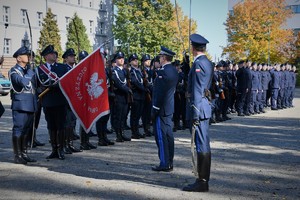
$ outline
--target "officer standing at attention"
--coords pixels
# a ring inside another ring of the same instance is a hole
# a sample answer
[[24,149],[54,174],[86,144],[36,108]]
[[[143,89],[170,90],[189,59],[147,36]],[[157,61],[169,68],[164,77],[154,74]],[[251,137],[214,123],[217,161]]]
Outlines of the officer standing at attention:
[[211,155],[209,133],[209,120],[211,116],[211,106],[207,96],[208,91],[211,85],[214,67],[213,67],[211,62],[208,59],[205,54],[206,44],[209,43],[205,38],[200,35],[196,34],[192,34],[190,37],[194,59],[193,65],[189,73],[188,80],[188,86],[187,90],[188,94],[190,110],[189,117],[195,129],[194,140],[196,145],[197,157],[197,171],[198,177],[194,183],[187,186],[183,188],[184,191],[201,192],[206,192],[210,189],[208,184],[210,176],[211,160]]
[[30,68],[26,68],[26,66],[29,61],[30,49],[29,51],[26,47],[22,47],[16,51],[13,56],[17,61],[16,65],[10,69],[9,73],[9,77],[12,84],[11,98],[12,102],[11,107],[13,120],[12,139],[14,154],[15,154],[14,161],[17,164],[27,164],[27,162],[36,162],[36,160],[30,158],[27,154],[27,138],[31,130],[34,116],[34,113],[37,109],[37,98],[35,93],[35,89],[36,85],[34,77],[34,72]]
[[61,160],[65,159],[63,148],[64,140],[64,132],[66,120],[67,108],[67,102],[58,85],[59,78],[69,71],[66,65],[58,63],[56,63],[57,55],[53,45],[49,45],[41,52],[41,56],[43,56],[46,62],[42,65],[36,68],[36,72],[39,82],[42,91],[49,87],[49,91],[41,97],[42,105],[45,116],[47,123],[47,128],[49,132],[52,149],[52,153],[46,158],[49,159],[57,158]]
[[117,139],[116,137],[116,142],[119,142],[130,141],[131,139],[125,136],[123,132],[126,118],[128,107],[128,99],[129,95],[132,95],[132,91],[129,87],[126,78],[126,72],[123,68],[124,62],[124,57],[125,57],[123,52],[117,52],[115,55],[116,66],[114,68],[112,74],[112,80],[114,81],[115,95],[115,103],[113,111],[113,123],[114,129],[116,133]]
[[145,137],[145,136],[140,134],[139,131],[139,121],[142,115],[143,110],[143,106],[145,99],[145,88],[143,82],[143,78],[142,73],[138,66],[138,57],[135,53],[129,56],[129,62],[131,67],[130,71],[131,83],[133,95],[133,101],[131,105],[130,125],[132,133],[131,139],[139,139]]
[[165,47],[161,46],[160,59],[161,68],[158,72],[156,79],[154,81],[153,92],[151,116],[153,121],[153,127],[156,143],[157,144],[160,163],[158,166],[152,168],[153,171],[163,171],[168,172],[173,170],[174,146],[174,138],[172,130],[172,116],[174,112],[174,95],[176,87],[178,80],[178,73],[175,67],[171,63],[172,60],[175,53]]
[[[66,154],[70,154],[78,152],[81,152],[82,150],[76,148],[73,144],[73,136],[75,133],[76,121],[77,119],[75,115],[71,109],[69,105],[67,107],[67,111],[65,129],[65,138],[64,151]],[[76,54],[73,48],[70,48],[66,50],[66,51],[62,56],[69,71],[70,70],[75,66],[75,58]]]

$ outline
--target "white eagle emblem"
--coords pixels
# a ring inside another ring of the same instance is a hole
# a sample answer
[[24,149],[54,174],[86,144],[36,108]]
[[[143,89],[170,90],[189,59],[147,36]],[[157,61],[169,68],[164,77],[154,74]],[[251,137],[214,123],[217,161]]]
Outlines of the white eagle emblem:
[[103,79],[98,79],[98,73],[95,72],[94,75],[93,73],[90,79],[90,84],[86,83],[88,93],[90,96],[93,101],[93,98],[97,98],[102,94],[104,90],[103,89],[100,85],[103,83]]

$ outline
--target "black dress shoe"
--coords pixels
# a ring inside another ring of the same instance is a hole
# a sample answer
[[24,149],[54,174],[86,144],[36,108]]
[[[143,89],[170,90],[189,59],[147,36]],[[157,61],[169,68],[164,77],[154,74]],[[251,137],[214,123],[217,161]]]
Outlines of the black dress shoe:
[[71,144],[68,145],[69,149],[74,153],[81,152],[83,151],[77,148]]
[[57,158],[59,157],[57,151],[52,151],[50,155],[46,157],[46,159],[50,159]]
[[278,108],[271,108],[271,110],[278,110]]
[[194,182],[196,183],[190,184],[182,189],[184,190],[182,191],[195,192],[208,192],[209,190],[208,182],[206,181],[202,181],[198,179]]
[[22,158],[27,162],[37,162],[37,160],[30,158],[27,154],[23,153],[22,153]]
[[250,116],[250,113],[244,113],[245,116]]
[[174,169],[172,169],[169,167],[155,166],[156,167],[152,167],[153,172],[154,171],[158,171],[169,172],[173,170]]
[[238,113],[238,116],[246,116],[242,113]]

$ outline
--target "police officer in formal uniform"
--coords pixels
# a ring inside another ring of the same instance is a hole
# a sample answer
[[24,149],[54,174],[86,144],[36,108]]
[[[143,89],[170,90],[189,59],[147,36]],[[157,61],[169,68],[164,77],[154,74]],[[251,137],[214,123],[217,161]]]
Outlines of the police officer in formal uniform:
[[145,137],[145,136],[139,133],[139,121],[142,115],[145,98],[145,89],[143,81],[143,76],[141,70],[139,69],[138,62],[138,58],[137,54],[133,53],[135,54],[130,55],[128,60],[130,65],[130,74],[131,84],[133,95],[133,101],[131,105],[130,125],[132,133],[131,139],[139,139]]
[[252,84],[251,91],[249,109],[249,113],[253,115],[254,114],[258,112],[256,109],[257,99],[258,92],[260,83],[259,74],[257,71],[257,65],[254,61],[251,66],[251,86]]
[[194,57],[194,62],[189,74],[188,83],[188,93],[190,112],[188,116],[192,123],[193,128],[192,135],[194,139],[196,145],[197,157],[197,170],[198,177],[194,183],[187,186],[183,188],[184,191],[205,192],[209,190],[208,184],[210,176],[211,159],[211,155],[209,135],[209,120],[211,116],[211,106],[208,97],[207,93],[210,87],[212,79],[213,73],[213,68],[212,64],[208,59],[204,53],[206,49],[206,45],[208,42],[205,38],[200,35],[196,34],[192,34],[190,38],[192,45],[192,49]]
[[128,102],[132,100],[128,99],[131,98],[132,92],[131,88],[128,85],[126,78],[127,75],[125,70],[123,69],[124,61],[124,57],[125,57],[123,52],[118,52],[115,54],[116,68],[115,66],[112,73],[112,77],[114,84],[115,99],[115,103],[113,111],[113,126],[116,133],[117,139],[116,137],[116,142],[119,142],[130,141],[131,139],[125,136],[123,130],[124,132],[124,122],[126,119],[127,112],[128,106]]
[[[79,129],[80,137],[80,149],[83,150],[87,150],[96,149],[97,147],[89,142],[89,138],[90,136],[94,136],[95,134],[91,131],[88,133],[87,134],[81,125],[80,125]],[[83,51],[79,52],[78,58],[79,56],[79,61],[83,60],[84,59],[88,56],[88,51],[87,53],[84,49]]]
[[172,130],[172,116],[174,112],[174,94],[178,80],[178,73],[175,67],[171,63],[174,55],[176,54],[167,48],[162,46],[160,54],[160,62],[162,66],[158,73],[156,78],[154,81],[153,92],[151,116],[153,121],[153,128],[156,142],[158,149],[158,153],[160,161],[159,165],[155,167],[152,167],[152,170],[157,171],[169,171],[173,170],[174,146],[174,138]]
[[261,101],[262,107],[260,108],[260,112],[261,112],[265,113],[264,108],[267,107],[267,92],[269,88],[269,83],[271,79],[269,71],[267,69],[267,64],[263,63],[262,66],[262,70],[260,71],[261,75],[261,80],[262,92],[262,96]]
[[[184,73],[183,73],[181,68],[180,61],[179,60],[175,60],[173,63],[174,67],[175,66],[178,73],[178,82],[176,86],[176,90],[174,96],[174,110],[173,121],[174,123],[173,132],[175,132],[178,130],[185,129],[185,105],[186,99],[185,101],[185,96]],[[180,124],[180,120],[182,119],[183,125],[181,126]]]
[[36,162],[36,160],[30,158],[27,154],[27,143],[30,130],[31,131],[34,115],[34,113],[37,109],[37,97],[35,93],[36,85],[35,78],[33,70],[27,67],[27,63],[29,62],[30,49],[29,51],[26,47],[22,47],[16,51],[13,56],[17,61],[16,65],[10,69],[9,73],[9,77],[12,84],[11,98],[12,102],[11,107],[13,120],[12,139],[14,154],[15,156],[13,161],[17,164],[25,164],[28,162]]
[[62,160],[65,159],[63,148],[64,140],[64,132],[66,120],[67,102],[58,85],[59,78],[69,71],[66,65],[58,63],[56,63],[57,57],[55,50],[53,45],[49,45],[41,52],[41,56],[43,56],[46,62],[42,65],[36,68],[36,72],[39,82],[39,87],[43,90],[49,88],[48,92],[44,94],[41,98],[42,104],[43,109],[47,123],[47,127],[50,135],[50,139],[52,148],[52,153],[46,158],[48,159],[57,158]]
[[[69,105],[67,107],[67,111],[65,129],[65,137],[64,150],[66,154],[72,154],[72,152],[76,153],[77,152],[81,152],[82,150],[76,148],[73,144],[73,136],[75,131],[76,123],[77,118],[71,109]],[[68,48],[62,56],[66,65],[69,71],[70,70],[74,67],[76,61],[75,60],[76,53],[75,52],[73,48]]]
[[[109,114],[102,116],[96,123],[96,128],[98,136],[98,144],[99,146],[103,146],[114,145],[114,142],[110,141],[107,137],[107,124],[109,120],[110,114],[109,112]],[[105,67],[106,83],[106,84],[108,91],[110,109],[112,113],[111,104],[111,99],[114,98],[113,86],[111,78],[111,73],[109,67],[106,65],[107,55],[105,51],[101,51],[101,55],[102,54]]]
[[154,74],[154,70],[150,68],[151,62],[151,58],[149,54],[144,54],[142,57],[141,62],[143,75],[145,90],[146,100],[145,98],[142,116],[142,120],[144,131],[144,135],[149,137],[153,135],[152,134],[150,130],[151,117],[152,97],[153,86]]
[[280,84],[281,78],[279,70],[280,70],[280,65],[275,65],[273,69],[270,70],[271,78],[270,86],[271,92],[271,110],[278,110],[277,103],[278,95],[280,88]]
[[[237,93],[237,100],[236,104],[238,116],[245,116],[244,111],[245,104],[246,98],[246,94],[250,91],[248,87],[248,83],[246,82],[250,81],[250,80],[246,74],[245,67],[245,62],[246,61],[242,60],[238,62],[238,67],[240,68],[236,71],[237,85],[236,89]],[[247,113],[246,113],[246,114],[250,115]]]

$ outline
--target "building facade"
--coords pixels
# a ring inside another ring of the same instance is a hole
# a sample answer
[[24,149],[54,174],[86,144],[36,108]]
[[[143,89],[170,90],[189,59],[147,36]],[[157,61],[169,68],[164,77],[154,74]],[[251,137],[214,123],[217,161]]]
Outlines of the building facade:
[[[87,31],[88,36],[92,47],[95,49],[108,39],[112,37],[113,9],[112,0],[21,0],[0,0],[0,39],[1,37],[0,46],[1,49],[0,54],[6,58],[10,58],[17,49],[21,46],[30,44],[29,29],[28,22],[26,16],[26,12],[27,10],[32,30],[32,48],[35,52],[38,48],[38,42],[40,35],[40,31],[42,28],[42,23],[48,9],[50,8],[57,22],[60,32],[62,49],[65,50],[65,45],[67,41],[67,28],[75,12],[82,19]],[[113,40],[105,47],[110,50],[113,48]]]
[[[300,1],[298,0],[286,0],[287,6],[287,8],[292,9],[294,15],[292,17],[287,20],[286,25],[284,28],[290,29],[294,29],[293,30],[296,36],[300,30]],[[237,4],[243,1],[244,0],[228,0],[228,7],[229,13],[232,13],[233,11],[233,7]]]

